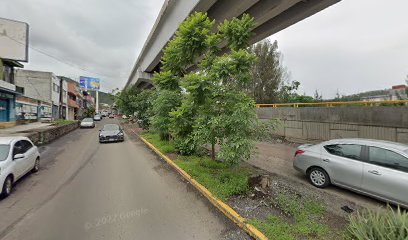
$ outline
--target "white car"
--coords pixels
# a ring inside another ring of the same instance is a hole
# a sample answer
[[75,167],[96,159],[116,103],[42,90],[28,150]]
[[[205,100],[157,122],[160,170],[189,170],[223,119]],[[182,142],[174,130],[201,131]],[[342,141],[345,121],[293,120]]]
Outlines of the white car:
[[96,114],[93,119],[95,121],[101,121],[101,115],[97,114]]
[[82,128],[93,128],[95,127],[95,123],[93,119],[91,118],[85,118],[81,121],[80,126]]
[[40,162],[40,154],[37,147],[33,144],[29,138],[25,137],[0,137],[0,177],[1,197],[7,197],[11,193],[14,183],[23,176],[30,171],[36,172],[39,170]]

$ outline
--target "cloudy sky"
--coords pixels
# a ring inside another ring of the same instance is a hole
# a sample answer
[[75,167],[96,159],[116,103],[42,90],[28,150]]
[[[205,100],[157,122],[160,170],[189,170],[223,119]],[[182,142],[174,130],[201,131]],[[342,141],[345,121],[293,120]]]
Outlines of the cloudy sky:
[[[280,49],[284,56],[284,63],[291,72],[292,79],[302,82],[300,91],[312,95],[316,89],[326,97],[333,97],[338,90],[342,95],[362,91],[388,88],[393,85],[403,83],[408,71],[408,13],[408,1],[404,0],[383,1],[361,0],[344,0],[339,3],[277,34],[270,36],[271,40],[278,40]],[[118,1],[84,0],[57,1],[53,0],[1,0],[0,17],[28,22],[30,26],[30,46],[47,53],[60,61],[44,55],[31,49],[29,53],[29,63],[25,65],[26,69],[50,71],[76,79],[81,75],[101,77],[103,91],[123,87],[137,57],[162,5],[163,0],[122,0]]]

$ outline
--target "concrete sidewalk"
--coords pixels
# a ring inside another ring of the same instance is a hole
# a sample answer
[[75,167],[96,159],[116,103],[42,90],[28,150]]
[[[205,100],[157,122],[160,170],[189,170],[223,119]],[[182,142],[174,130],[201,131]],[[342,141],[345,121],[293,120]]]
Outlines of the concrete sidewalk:
[[33,123],[18,125],[17,125],[13,127],[2,129],[0,129],[0,136],[16,135],[17,134],[30,131],[35,129],[47,127],[53,125],[50,123],[45,123],[37,122],[33,122]]

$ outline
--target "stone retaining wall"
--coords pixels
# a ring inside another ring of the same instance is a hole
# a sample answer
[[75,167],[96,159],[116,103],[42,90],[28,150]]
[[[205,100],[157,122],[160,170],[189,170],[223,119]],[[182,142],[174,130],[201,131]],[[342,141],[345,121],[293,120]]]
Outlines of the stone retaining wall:
[[26,136],[32,140],[34,144],[39,145],[43,145],[49,143],[62,136],[78,128],[79,126],[79,122],[74,122],[76,123],[73,123],[61,126],[55,126],[44,128],[36,129],[29,132],[26,132]]

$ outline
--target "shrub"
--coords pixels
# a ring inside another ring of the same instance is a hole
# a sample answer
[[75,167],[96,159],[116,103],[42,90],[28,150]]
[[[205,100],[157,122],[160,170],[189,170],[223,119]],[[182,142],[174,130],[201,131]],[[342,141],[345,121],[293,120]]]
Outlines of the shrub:
[[408,214],[400,209],[395,210],[390,207],[386,212],[367,210],[350,217],[350,223],[348,227],[347,232],[349,239],[364,240],[370,239],[377,240],[404,240],[408,239]]
[[153,130],[159,134],[162,140],[168,140],[170,136],[169,129],[171,122],[171,118],[169,113],[175,110],[181,103],[181,95],[178,91],[162,90],[154,101],[152,106],[152,110],[154,114],[151,119],[151,126]]

